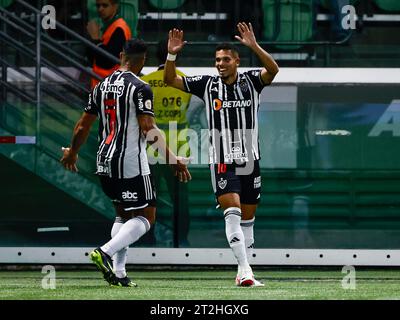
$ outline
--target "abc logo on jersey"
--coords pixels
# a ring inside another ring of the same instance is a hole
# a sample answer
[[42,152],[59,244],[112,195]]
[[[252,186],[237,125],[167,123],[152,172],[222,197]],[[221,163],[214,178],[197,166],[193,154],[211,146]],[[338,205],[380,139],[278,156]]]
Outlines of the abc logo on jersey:
[[136,192],[124,191],[126,192],[122,192],[122,198],[123,200],[136,201],[138,200],[137,192]]
[[215,111],[219,111],[222,107],[222,101],[219,99],[214,99],[213,103],[213,107]]

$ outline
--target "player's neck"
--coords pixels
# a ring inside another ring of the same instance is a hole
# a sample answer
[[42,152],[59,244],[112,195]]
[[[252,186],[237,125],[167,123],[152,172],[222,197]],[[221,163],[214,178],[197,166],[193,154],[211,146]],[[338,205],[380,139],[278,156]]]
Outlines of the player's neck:
[[228,77],[224,78],[222,78],[222,81],[226,84],[230,85],[236,82],[238,75],[237,71],[236,73]]
[[126,72],[124,71],[129,71],[135,74],[136,75],[138,75],[140,73],[141,69],[135,67],[131,67],[127,65],[123,66],[122,66],[118,69],[121,71]]

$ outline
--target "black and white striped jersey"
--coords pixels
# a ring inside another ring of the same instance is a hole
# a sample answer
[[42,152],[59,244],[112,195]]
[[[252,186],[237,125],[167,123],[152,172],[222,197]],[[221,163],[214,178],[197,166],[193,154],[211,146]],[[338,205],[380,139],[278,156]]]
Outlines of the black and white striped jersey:
[[258,122],[257,115],[259,107],[259,95],[265,85],[261,78],[261,70],[253,70],[242,73],[238,73],[237,80],[232,84],[227,84],[223,82],[220,76],[201,76],[183,77],[185,91],[196,95],[204,100],[206,107],[206,111],[209,129],[209,163],[230,163],[235,162],[240,163],[249,161],[251,159],[256,160],[260,159],[258,135]]
[[98,115],[99,119],[99,148],[97,154],[97,167],[96,174],[108,176],[114,178],[123,179],[132,178],[139,175],[145,175],[150,174],[146,150],[146,139],[140,129],[137,116],[144,114],[154,116],[153,109],[153,95],[150,86],[131,72],[117,70],[97,85],[90,94],[88,105],[85,109],[85,112]]

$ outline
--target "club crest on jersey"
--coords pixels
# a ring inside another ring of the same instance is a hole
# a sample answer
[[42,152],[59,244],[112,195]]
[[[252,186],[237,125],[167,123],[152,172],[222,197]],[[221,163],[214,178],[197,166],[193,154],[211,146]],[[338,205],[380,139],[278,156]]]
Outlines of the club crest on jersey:
[[247,92],[248,90],[248,86],[247,84],[244,80],[240,82],[239,85],[240,89],[244,92]]
[[123,94],[125,86],[123,80],[118,80],[120,81],[116,81],[113,83],[107,83],[106,81],[101,83],[100,89],[105,93],[110,93],[108,92],[115,93],[119,96],[120,96]]
[[222,177],[218,183],[218,185],[220,189],[224,189],[225,188],[227,184],[227,180],[224,180]]

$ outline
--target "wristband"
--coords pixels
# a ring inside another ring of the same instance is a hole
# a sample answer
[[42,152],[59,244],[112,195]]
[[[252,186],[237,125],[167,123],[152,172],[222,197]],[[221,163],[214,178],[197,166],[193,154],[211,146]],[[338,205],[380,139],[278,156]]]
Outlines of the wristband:
[[176,56],[178,55],[174,54],[168,53],[167,58],[168,61],[175,61],[176,60]]

